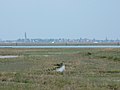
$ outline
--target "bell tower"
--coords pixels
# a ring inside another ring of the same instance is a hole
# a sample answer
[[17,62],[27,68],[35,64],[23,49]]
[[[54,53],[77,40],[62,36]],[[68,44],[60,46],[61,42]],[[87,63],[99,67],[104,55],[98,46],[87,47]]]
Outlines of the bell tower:
[[27,35],[25,31],[25,41],[27,39]]

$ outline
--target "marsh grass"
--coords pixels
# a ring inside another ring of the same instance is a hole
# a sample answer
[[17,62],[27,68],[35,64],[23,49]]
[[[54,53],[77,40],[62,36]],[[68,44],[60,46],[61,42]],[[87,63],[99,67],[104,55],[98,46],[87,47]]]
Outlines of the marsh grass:
[[[19,55],[19,57],[12,59],[0,59],[0,90],[51,90],[120,90],[120,61],[119,63],[120,55],[120,49],[113,49],[110,48],[106,49],[0,49],[0,54],[3,55]],[[53,71],[54,65],[55,64],[60,63],[62,62],[66,65],[66,69],[64,73],[59,73],[54,70]]]

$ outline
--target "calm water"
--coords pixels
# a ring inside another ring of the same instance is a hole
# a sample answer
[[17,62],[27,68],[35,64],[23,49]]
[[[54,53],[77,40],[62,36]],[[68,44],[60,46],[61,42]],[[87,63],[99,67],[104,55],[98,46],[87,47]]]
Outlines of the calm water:
[[0,48],[120,48],[120,46],[0,46]]

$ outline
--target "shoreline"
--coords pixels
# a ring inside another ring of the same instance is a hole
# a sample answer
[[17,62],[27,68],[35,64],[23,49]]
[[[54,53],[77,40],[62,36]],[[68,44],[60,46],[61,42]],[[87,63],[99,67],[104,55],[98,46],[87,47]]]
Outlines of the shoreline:
[[108,46],[104,45],[106,46],[102,45],[104,46],[100,45],[99,46],[97,45],[95,46],[0,46],[1,50],[3,47],[3,49],[8,48],[47,48],[45,49],[50,48],[120,48],[120,46],[111,46],[113,45],[109,46],[111,45]]
[[120,46],[120,43],[119,42],[111,43],[107,42],[109,43],[83,43],[85,42],[81,43],[65,43],[67,42],[63,43],[32,43],[28,42],[22,43],[14,43],[16,42],[12,43],[11,42],[9,43],[4,43],[6,42],[2,43],[4,42],[0,43],[0,46],[109,46],[107,45],[114,46]]

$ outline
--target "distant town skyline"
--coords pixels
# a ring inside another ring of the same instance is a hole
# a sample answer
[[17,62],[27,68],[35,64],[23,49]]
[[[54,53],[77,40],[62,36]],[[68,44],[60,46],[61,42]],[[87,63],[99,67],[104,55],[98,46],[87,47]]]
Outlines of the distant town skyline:
[[[75,38],[71,38],[71,37],[40,37],[40,36],[37,37],[37,36],[36,37],[31,37],[29,34],[27,34],[27,32],[22,33],[20,36],[17,36],[15,34],[12,34],[16,36],[15,38],[0,38],[0,40],[17,40],[17,39],[90,39],[90,40],[96,39],[96,40],[106,40],[107,38],[108,40],[117,40],[117,39],[120,40],[120,38],[110,38],[106,36],[106,37],[103,38],[95,38],[95,37],[92,38],[92,37],[89,38],[89,37],[78,37],[78,38],[76,37]],[[20,37],[21,36],[21,37]]]
[[119,38],[113,39],[111,39],[107,38],[107,37],[103,39],[89,38],[84,37],[76,38],[31,38],[27,37],[27,33],[25,32],[23,37],[14,39],[13,40],[9,39],[4,40],[6,39],[2,40],[1,38],[0,41],[14,41],[12,42],[21,40],[25,41],[38,40],[44,40],[42,41],[50,40],[54,40],[52,41],[57,40],[65,40],[70,41],[68,40],[73,41],[71,40],[77,41],[75,40],[79,41],[82,40],[86,41],[90,41],[94,42],[95,41],[100,41],[98,40],[102,41],[100,40],[105,41],[111,41],[112,40],[112,42],[116,41],[114,42],[119,41],[120,41],[120,39]]
[[15,45],[19,45],[16,43],[20,43],[18,44],[23,43],[32,43],[30,44],[35,43],[42,43],[40,44],[49,43],[53,44],[62,43],[67,44],[70,43],[68,44],[72,43],[76,44],[81,43],[94,43],[92,44],[99,43],[109,43],[113,44],[111,43],[115,44],[120,45],[120,39],[110,39],[106,38],[102,40],[97,39],[93,38],[94,39],[84,38],[71,39],[69,38],[50,38],[46,39],[38,38],[27,38],[27,34],[25,32],[25,36],[22,38],[11,40],[7,39],[9,40],[0,40],[0,42],[1,44],[6,43],[11,44],[9,43],[14,43]]
[[42,39],[51,38],[67,38],[72,39],[87,38],[91,39],[95,38],[100,40],[100,39],[104,40],[107,36],[108,39],[120,39],[120,4],[120,0],[0,0],[0,39],[5,40],[12,40],[22,38],[24,37],[24,33],[26,32],[28,38],[44,38]]

